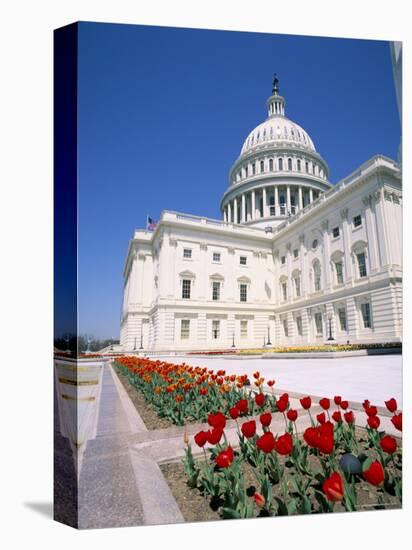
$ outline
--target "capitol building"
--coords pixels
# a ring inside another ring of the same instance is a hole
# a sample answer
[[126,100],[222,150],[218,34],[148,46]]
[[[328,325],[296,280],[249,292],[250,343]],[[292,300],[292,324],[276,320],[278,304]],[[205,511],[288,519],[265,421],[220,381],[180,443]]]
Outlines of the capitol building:
[[400,342],[402,334],[402,188],[400,167],[396,162],[382,155],[374,156],[336,184],[329,182],[328,166],[309,135],[301,126],[287,118],[286,101],[280,92],[278,79],[274,77],[272,92],[266,103],[268,117],[248,134],[229,174],[229,185],[220,202],[221,220],[164,210],[154,230],[136,230],[129,244],[124,272],[124,288],[120,342],[122,350],[170,351],[254,348],[334,343]]

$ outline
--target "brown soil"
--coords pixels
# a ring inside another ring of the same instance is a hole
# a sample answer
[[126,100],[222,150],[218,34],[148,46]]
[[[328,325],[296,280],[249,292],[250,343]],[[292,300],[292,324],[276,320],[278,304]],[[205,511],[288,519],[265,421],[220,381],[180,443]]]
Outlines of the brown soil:
[[155,410],[150,403],[145,400],[142,393],[134,388],[129,382],[127,378],[119,369],[115,367],[116,373],[119,379],[134,405],[148,430],[153,430],[171,427],[175,425],[171,421],[165,418],[160,418]]

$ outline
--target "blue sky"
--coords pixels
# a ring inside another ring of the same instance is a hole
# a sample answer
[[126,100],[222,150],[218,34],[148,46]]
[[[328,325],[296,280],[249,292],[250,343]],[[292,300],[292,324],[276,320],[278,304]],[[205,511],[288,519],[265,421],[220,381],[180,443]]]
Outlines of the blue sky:
[[228,184],[228,173],[248,133],[266,118],[266,100],[271,91],[272,74],[276,71],[280,80],[280,92],[286,99],[286,115],[309,132],[317,149],[329,165],[331,183],[335,183],[373,155],[380,153],[396,159],[400,130],[388,43],[380,41],[339,39],[110,24],[80,23],[79,35],[79,331],[99,337],[118,337],[123,283],[122,273],[128,244],[135,228],[144,227],[147,213],[157,220],[162,210],[167,209],[220,218],[219,201]]

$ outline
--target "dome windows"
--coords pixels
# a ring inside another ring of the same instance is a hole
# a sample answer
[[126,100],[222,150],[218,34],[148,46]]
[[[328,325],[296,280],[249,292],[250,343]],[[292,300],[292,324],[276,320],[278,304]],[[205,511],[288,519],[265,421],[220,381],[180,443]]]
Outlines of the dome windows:
[[283,171],[283,159],[281,158],[280,157],[278,161],[279,171]]
[[301,161],[299,158],[297,161],[297,171],[301,171]]
[[292,168],[292,159],[290,158],[288,158],[288,170],[290,170],[291,172]]
[[269,171],[272,172],[273,170],[273,159],[271,159],[273,158],[269,159]]

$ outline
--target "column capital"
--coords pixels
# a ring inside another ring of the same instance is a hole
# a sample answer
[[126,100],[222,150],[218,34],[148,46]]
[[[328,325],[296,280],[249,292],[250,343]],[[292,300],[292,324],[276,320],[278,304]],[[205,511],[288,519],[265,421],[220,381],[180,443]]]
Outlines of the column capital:
[[340,212],[342,220],[347,220],[348,218],[348,212],[349,212],[348,208],[342,208]]

